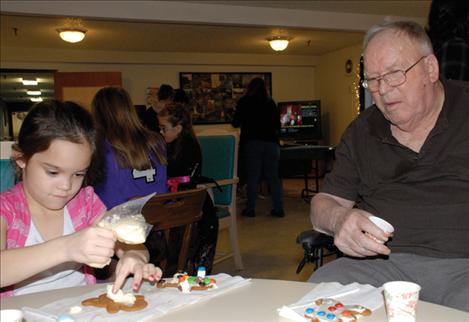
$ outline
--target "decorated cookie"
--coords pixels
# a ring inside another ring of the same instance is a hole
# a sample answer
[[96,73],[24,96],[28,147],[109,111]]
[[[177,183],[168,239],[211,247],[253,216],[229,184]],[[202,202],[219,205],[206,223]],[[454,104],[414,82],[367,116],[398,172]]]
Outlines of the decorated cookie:
[[197,276],[190,276],[186,273],[176,273],[171,280],[166,280],[162,279],[156,284],[157,288],[178,288],[181,292],[186,293],[193,291],[201,291],[206,290],[217,287],[215,279],[209,278],[205,276],[205,267],[199,268]]
[[360,305],[345,305],[333,299],[325,299],[319,299],[315,301],[315,305],[313,305],[305,309],[304,317],[309,319],[313,322],[356,322],[360,316],[370,316],[372,311]]
[[117,313],[119,310],[126,311],[138,311],[144,309],[148,304],[142,295],[135,295],[135,301],[132,305],[128,305],[121,303],[115,302],[106,295],[108,294],[101,294],[99,297],[87,299],[80,303],[84,306],[92,306],[106,308],[106,311],[111,314]]

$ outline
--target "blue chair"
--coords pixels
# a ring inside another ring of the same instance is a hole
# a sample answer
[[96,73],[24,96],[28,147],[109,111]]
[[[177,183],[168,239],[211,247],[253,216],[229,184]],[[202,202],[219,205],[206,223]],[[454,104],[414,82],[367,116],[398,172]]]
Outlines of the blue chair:
[[209,131],[211,130],[198,134],[198,138],[202,152],[202,167],[201,172],[202,176],[214,178],[223,191],[216,189],[212,189],[214,203],[217,209],[217,215],[219,219],[219,230],[228,228],[232,251],[226,254],[216,254],[214,262],[215,264],[234,256],[235,266],[237,270],[243,270],[243,265],[238,240],[236,209],[236,198],[237,184],[239,180],[237,176],[238,150],[238,136],[236,132],[227,132]]
[[15,176],[15,170],[13,162],[11,160],[11,145],[14,143],[10,141],[1,141],[0,151],[1,155],[0,156],[0,192],[7,190],[13,186],[14,186]]

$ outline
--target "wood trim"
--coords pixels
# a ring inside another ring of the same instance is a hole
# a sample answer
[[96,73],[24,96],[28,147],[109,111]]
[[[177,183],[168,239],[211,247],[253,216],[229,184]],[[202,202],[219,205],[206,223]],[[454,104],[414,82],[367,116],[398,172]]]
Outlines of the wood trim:
[[54,72],[54,77],[55,97],[60,100],[63,100],[63,87],[87,87],[122,86],[122,79],[121,72]]

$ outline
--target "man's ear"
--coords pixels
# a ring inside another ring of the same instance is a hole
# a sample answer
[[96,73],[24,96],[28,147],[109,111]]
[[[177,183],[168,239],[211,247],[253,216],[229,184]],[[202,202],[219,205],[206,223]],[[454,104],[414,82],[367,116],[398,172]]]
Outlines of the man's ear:
[[432,54],[425,58],[425,66],[429,76],[431,82],[435,82],[438,81],[439,77],[439,64],[437,59],[435,55],[433,54]]

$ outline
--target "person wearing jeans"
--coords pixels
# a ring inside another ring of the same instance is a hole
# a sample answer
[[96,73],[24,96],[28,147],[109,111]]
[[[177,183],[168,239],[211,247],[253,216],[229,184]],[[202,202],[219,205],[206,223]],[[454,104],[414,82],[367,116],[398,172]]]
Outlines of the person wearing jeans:
[[240,148],[241,154],[240,158],[244,166],[245,180],[247,187],[247,206],[242,212],[242,216],[251,217],[255,217],[255,208],[260,179],[266,178],[271,192],[273,209],[270,214],[277,217],[284,217],[285,215],[283,208],[283,192],[278,170],[280,153],[279,140],[278,138],[280,126],[280,114],[277,106],[273,99],[269,96],[263,79],[258,77],[251,80],[247,88],[247,92],[238,102],[232,123],[233,127],[241,127],[241,131]]

